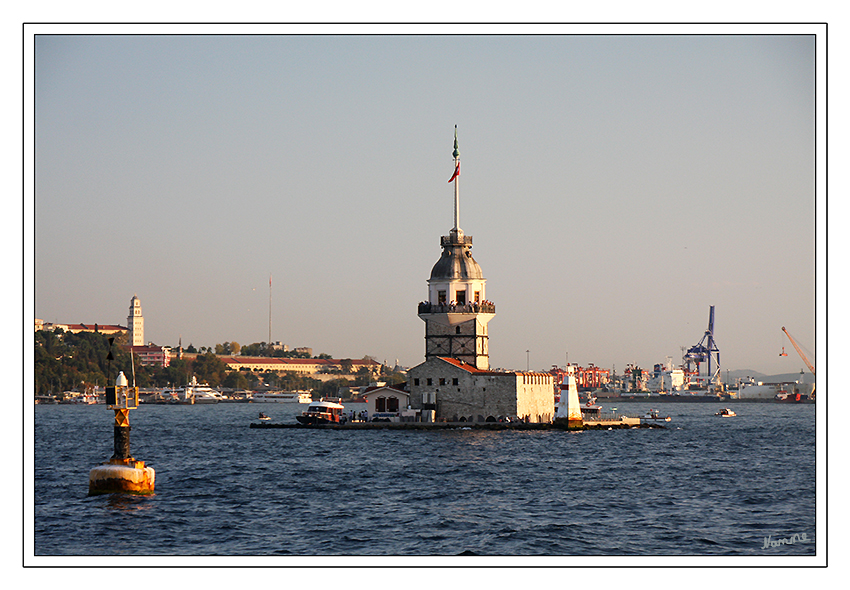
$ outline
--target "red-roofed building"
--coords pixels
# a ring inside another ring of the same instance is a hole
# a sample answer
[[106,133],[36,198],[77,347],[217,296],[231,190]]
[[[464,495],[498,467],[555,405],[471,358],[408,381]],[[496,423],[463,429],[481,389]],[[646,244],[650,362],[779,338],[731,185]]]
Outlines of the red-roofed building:
[[171,350],[169,347],[150,345],[144,346],[130,346],[126,348],[139,358],[141,366],[153,366],[165,368],[170,366]]
[[70,324],[48,323],[35,319],[35,330],[55,330],[60,329],[70,333],[89,332],[99,333],[107,335],[122,334],[127,333],[128,329],[120,325],[100,324],[95,323],[91,324]]

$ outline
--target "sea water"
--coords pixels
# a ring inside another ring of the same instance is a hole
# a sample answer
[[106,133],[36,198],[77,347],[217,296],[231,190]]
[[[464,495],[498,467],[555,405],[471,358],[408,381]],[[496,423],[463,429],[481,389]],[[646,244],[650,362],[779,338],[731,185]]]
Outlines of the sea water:
[[[737,418],[714,417],[719,406],[701,403],[665,403],[658,408],[673,419],[665,428],[574,432],[552,431],[402,430],[250,429],[262,410],[276,422],[294,423],[300,404],[229,404],[182,406],[144,405],[130,412],[132,455],[157,470],[154,496],[109,495],[88,496],[88,471],[111,456],[113,413],[104,406],[35,406],[33,432],[34,441],[33,500],[34,549],[37,556],[435,556],[454,555],[513,556],[754,556],[815,555],[815,407],[811,405],[733,404]],[[648,402],[619,402],[617,413],[639,413],[651,408]]]

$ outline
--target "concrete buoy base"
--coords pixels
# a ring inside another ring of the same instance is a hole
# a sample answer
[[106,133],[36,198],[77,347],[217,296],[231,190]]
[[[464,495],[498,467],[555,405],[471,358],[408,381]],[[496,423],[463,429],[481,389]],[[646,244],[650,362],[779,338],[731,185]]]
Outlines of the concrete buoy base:
[[146,467],[144,461],[138,461],[132,458],[122,459],[113,459],[90,470],[89,485],[89,495],[112,493],[121,493],[150,494],[154,493],[155,481],[155,470],[150,467]]

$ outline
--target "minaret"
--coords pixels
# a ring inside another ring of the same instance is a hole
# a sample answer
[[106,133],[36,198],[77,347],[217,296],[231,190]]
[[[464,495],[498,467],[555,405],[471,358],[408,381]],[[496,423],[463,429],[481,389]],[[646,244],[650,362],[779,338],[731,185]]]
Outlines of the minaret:
[[129,314],[127,320],[129,335],[129,346],[144,346],[144,318],[143,320],[140,299],[135,295],[130,301]]
[[442,256],[433,267],[428,284],[428,300],[419,304],[419,317],[426,323],[426,360],[432,357],[448,357],[463,361],[483,370],[489,369],[489,357],[487,324],[495,316],[495,305],[486,299],[485,281],[480,267],[471,255],[472,236],[465,236],[459,225],[459,186],[460,162],[457,139],[456,126],[453,155],[455,167],[449,182],[454,184],[454,226],[447,236],[441,236]]

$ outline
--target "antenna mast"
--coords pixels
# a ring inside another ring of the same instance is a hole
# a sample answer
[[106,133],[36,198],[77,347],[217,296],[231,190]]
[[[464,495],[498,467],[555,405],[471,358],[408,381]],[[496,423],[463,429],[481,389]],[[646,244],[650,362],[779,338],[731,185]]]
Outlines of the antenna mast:
[[271,347],[271,340],[272,318],[272,276],[270,273],[269,284],[269,324],[268,347]]

